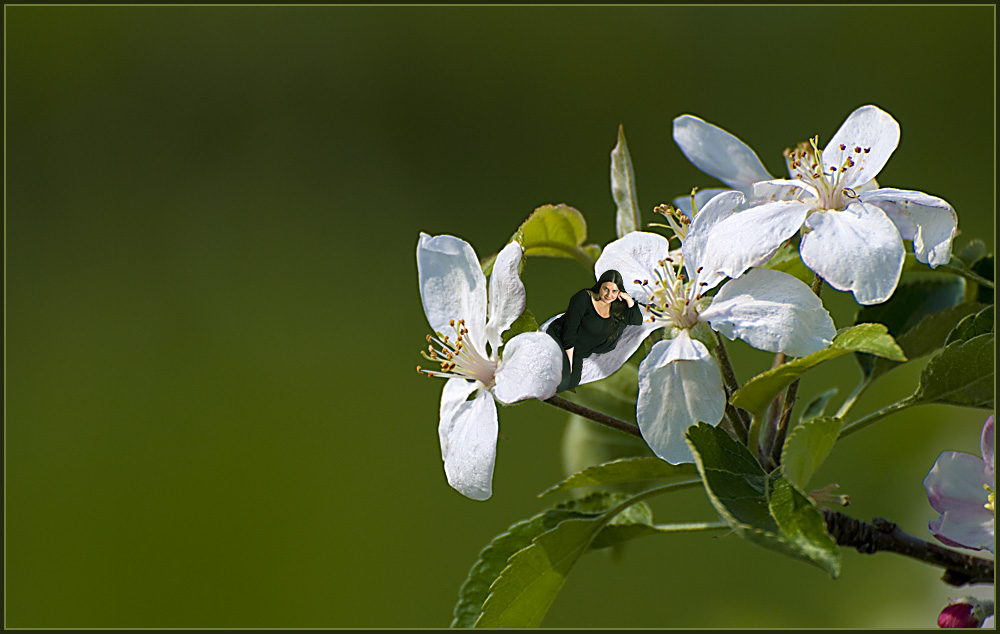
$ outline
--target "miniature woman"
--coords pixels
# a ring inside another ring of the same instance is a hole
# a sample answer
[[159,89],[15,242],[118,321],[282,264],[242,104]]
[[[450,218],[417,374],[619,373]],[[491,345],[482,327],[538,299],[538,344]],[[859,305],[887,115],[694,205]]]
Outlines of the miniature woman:
[[560,345],[567,355],[563,360],[562,380],[556,392],[574,388],[580,383],[583,359],[592,354],[613,350],[627,325],[640,325],[643,319],[639,305],[625,292],[622,276],[617,270],[612,269],[603,273],[593,287],[582,289],[571,297],[566,313],[552,322],[546,330]]

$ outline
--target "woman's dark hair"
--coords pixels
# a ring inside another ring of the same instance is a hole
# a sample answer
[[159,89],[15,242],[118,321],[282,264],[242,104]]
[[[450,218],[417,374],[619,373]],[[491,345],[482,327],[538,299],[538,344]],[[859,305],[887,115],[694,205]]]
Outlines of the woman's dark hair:
[[[612,350],[625,329],[625,313],[628,305],[623,301],[613,301],[610,307],[610,315],[614,328],[608,340],[598,347],[594,352],[606,352]],[[617,270],[609,269],[602,274],[594,286],[588,289],[593,297],[600,297],[601,286],[606,282],[613,282],[621,293],[625,291],[622,275]]]

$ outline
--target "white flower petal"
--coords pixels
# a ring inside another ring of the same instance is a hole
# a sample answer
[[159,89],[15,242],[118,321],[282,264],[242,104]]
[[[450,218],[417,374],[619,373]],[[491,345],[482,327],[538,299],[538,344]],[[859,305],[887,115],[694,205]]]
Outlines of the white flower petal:
[[580,385],[600,380],[609,376],[619,369],[636,351],[650,333],[664,325],[662,321],[652,322],[644,321],[640,326],[627,325],[621,337],[613,350],[605,353],[591,354],[583,359],[582,364]]
[[724,413],[725,399],[720,370],[703,344],[690,338],[685,329],[674,340],[657,342],[640,365],[638,373],[639,391],[637,406],[637,420],[644,439],[657,456],[672,464],[693,462],[693,457],[684,437],[686,429],[700,421],[715,425],[720,422]]
[[706,252],[715,242],[710,243],[712,229],[723,221],[731,217],[747,199],[740,191],[730,190],[713,197],[695,216],[682,246],[684,265],[690,280],[707,283],[702,291],[708,291],[725,277],[716,271],[704,268],[698,273]]
[[763,202],[779,200],[798,200],[803,201],[818,198],[818,192],[814,186],[799,179],[776,179],[768,181],[758,182],[753,185],[753,200],[755,205]]
[[801,280],[782,272],[766,269],[755,269],[738,279],[727,282],[714,297],[712,303],[699,317],[729,339],[741,338],[755,348],[771,352],[781,352],[793,356],[805,356],[829,346],[836,333],[834,323],[818,297]]
[[484,331],[487,303],[486,280],[475,252],[464,240],[448,235],[431,236],[421,232],[416,252],[419,289],[425,313],[432,328],[454,339],[457,333],[449,324],[449,320],[465,319],[470,338],[478,349],[485,349]]
[[995,544],[995,516],[993,512],[980,505],[973,507],[951,509],[941,514],[939,519],[930,523],[930,529],[933,534],[947,543],[977,550],[984,549],[994,552]]
[[[694,244],[704,244],[697,256],[698,266],[703,267],[702,277],[714,273],[734,278],[739,277],[751,266],[759,262],[766,255],[772,252],[798,231],[812,205],[807,202],[776,201],[758,205],[736,213],[713,226],[707,236],[695,238]],[[689,233],[684,249],[692,237]]]
[[497,399],[507,404],[531,398],[544,400],[554,395],[561,379],[563,351],[557,342],[549,335],[543,332],[526,332],[518,335],[509,340],[504,348],[504,355],[495,374],[495,385],[493,391]]
[[664,236],[648,232],[634,231],[607,245],[602,252],[595,264],[596,277],[610,269],[618,270],[621,274],[628,294],[642,303],[648,303],[651,295],[642,287],[635,284],[635,280],[645,281],[655,279],[652,271],[658,267],[658,262],[669,255],[669,241]]
[[923,481],[931,506],[940,513],[960,503],[971,503],[981,506],[987,502],[988,493],[982,485],[987,482],[986,465],[982,459],[965,453],[950,451],[941,453],[930,471]]
[[748,188],[756,181],[768,180],[772,178],[752,149],[734,135],[697,117],[689,115],[683,115],[676,118],[673,125],[673,138],[687,158],[702,171],[721,180],[731,187],[749,194]]
[[[875,178],[884,166],[897,146],[900,138],[900,127],[892,116],[875,106],[864,106],[854,111],[844,122],[821,153],[825,174],[830,174],[830,167],[840,169],[849,155],[854,162],[854,166],[849,168],[842,174],[840,182],[842,187],[853,188],[860,186]],[[855,152],[856,148],[860,148],[862,152]],[[845,146],[842,151],[840,144]]]
[[515,240],[504,247],[495,260],[489,282],[489,320],[486,326],[486,335],[494,354],[501,345],[501,336],[524,311],[526,300],[525,287],[519,276],[518,268],[524,250]]
[[802,261],[837,290],[853,292],[856,301],[865,305],[877,304],[886,301],[893,293],[899,280],[904,258],[904,250],[898,230],[882,210],[872,205],[855,202],[842,211],[817,212],[809,216],[804,225],[813,231],[804,234],[800,246]]
[[[715,188],[699,189],[695,194],[694,199],[694,205],[700,210],[713,198],[722,193],[733,191],[729,189]],[[690,219],[693,215],[692,201],[690,195],[675,198],[672,202],[673,206],[680,210]]]
[[[450,485],[465,496],[479,501],[491,497],[498,431],[498,422],[496,405],[492,395],[486,390],[481,390],[474,400],[461,402],[456,406],[448,408],[449,419],[445,420],[445,407],[442,399],[442,415],[439,432],[442,437],[442,454],[446,475]],[[448,398],[452,398],[458,393],[456,389]]]
[[442,458],[444,458],[447,452],[448,437],[451,433],[455,422],[455,414],[458,409],[476,389],[484,387],[477,381],[471,381],[460,378],[450,378],[445,383],[441,397],[439,413],[439,438],[441,446]]
[[895,224],[903,239],[912,240],[915,254],[918,261],[928,263],[932,268],[950,262],[952,241],[957,232],[957,216],[951,205],[942,199],[921,192],[886,188],[883,188],[861,194],[860,198],[863,202],[875,205],[882,209]]

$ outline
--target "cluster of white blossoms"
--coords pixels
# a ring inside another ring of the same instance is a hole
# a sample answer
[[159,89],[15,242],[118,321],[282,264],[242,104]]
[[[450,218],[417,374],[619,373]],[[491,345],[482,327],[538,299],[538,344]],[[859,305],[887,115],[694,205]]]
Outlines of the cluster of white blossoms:
[[[665,328],[664,339],[655,343],[638,367],[637,421],[643,438],[658,457],[675,465],[694,460],[683,434],[699,421],[719,425],[725,413],[726,395],[719,366],[709,350],[711,330],[763,350],[799,358],[829,346],[837,330],[817,295],[797,277],[760,266],[801,230],[800,253],[804,264],[836,289],[852,292],[861,305],[886,301],[895,290],[904,261],[903,239],[912,240],[917,259],[934,267],[948,262],[957,224],[955,212],[947,202],[924,193],[878,187],[874,179],[899,142],[899,126],[887,113],[871,105],[854,111],[822,151],[815,139],[785,153],[790,179],[773,179],[750,148],[728,132],[687,114],[674,120],[674,138],[687,157],[698,167],[734,189],[706,190],[675,202],[688,216],[683,226],[672,222],[681,247],[672,251],[667,237],[636,230],[607,245],[595,264],[595,277],[612,268],[622,273],[626,291],[645,308],[643,325],[627,327],[614,350],[584,358],[581,384],[599,380],[620,369],[652,331]],[[442,394],[439,431],[448,483],[468,497],[484,500],[490,496],[498,429],[496,399],[506,404],[532,398],[544,400],[553,396],[561,378],[563,350],[545,331],[518,334],[503,346],[501,336],[525,309],[525,291],[517,270],[523,252],[517,242],[508,243],[495,260],[487,299],[486,280],[472,247],[456,237],[421,234],[417,250],[418,277],[424,310],[435,335],[425,356],[442,367],[421,372],[448,378]]]

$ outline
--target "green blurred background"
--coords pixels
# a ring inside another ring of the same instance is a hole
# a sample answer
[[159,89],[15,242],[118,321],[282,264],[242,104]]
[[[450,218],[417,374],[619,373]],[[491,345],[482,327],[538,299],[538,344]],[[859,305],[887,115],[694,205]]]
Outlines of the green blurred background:
[[[427,328],[417,291],[414,252],[419,232],[457,234],[484,256],[497,250],[532,209],[547,202],[573,204],[589,219],[589,240],[603,244],[615,238],[608,160],[619,123],[625,125],[646,222],[654,205],[714,181],[689,165],[671,140],[672,118],[689,112],[721,125],[754,147],[772,174],[784,174],[781,150],[818,133],[823,144],[856,106],[878,104],[901,122],[902,141],[878,181],[944,197],[959,213],[959,248],[977,235],[994,249],[995,7],[132,7],[6,6],[6,625],[10,627],[447,627],[458,590],[481,547],[510,524],[548,506],[534,496],[562,477],[559,453],[565,413],[535,401],[503,411],[493,498],[484,504],[466,500],[445,483],[436,431],[441,383],[415,373]],[[938,582],[940,571],[893,555],[864,556],[845,550],[841,579],[736,538],[705,535],[647,538],[629,544],[617,561],[601,552],[582,559],[543,624],[557,627],[926,627],[956,591]],[[934,516],[920,482],[942,449],[977,452],[984,411],[926,405],[886,420],[838,445],[814,482],[838,482],[851,497],[853,517],[889,517],[919,536]],[[531,259],[525,271],[529,307],[542,319],[556,313],[593,275],[571,261]],[[922,360],[889,374],[858,406],[870,411],[912,391]],[[654,504],[660,522],[715,519],[703,495],[693,492]],[[845,395],[859,374],[846,356],[802,384],[803,399],[837,384]],[[731,347],[741,380],[768,366],[769,358],[737,344]],[[851,299],[829,291],[825,296],[839,328],[853,320]]]

